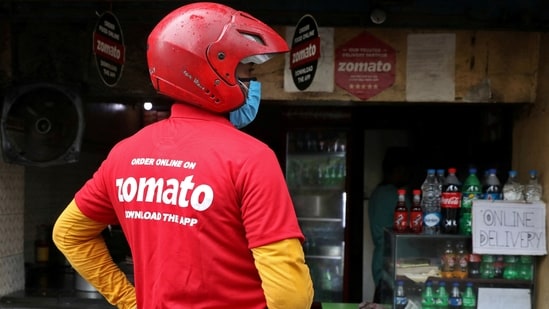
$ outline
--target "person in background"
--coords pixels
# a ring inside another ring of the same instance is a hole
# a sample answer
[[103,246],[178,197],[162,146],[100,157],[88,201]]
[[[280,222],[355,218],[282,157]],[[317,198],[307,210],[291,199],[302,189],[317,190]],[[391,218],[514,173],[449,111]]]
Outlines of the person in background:
[[372,273],[375,286],[375,290],[373,302],[378,304],[381,300],[380,295],[382,288],[381,276],[383,267],[384,228],[391,228],[393,224],[393,214],[398,198],[397,190],[402,188],[407,190],[406,200],[407,208],[411,206],[410,189],[408,186],[410,181],[412,160],[411,153],[406,147],[392,147],[387,149],[382,164],[382,180],[373,191],[369,199],[368,208],[370,231],[374,246],[372,258]]
[[[170,117],[145,127],[135,134],[115,145],[91,179],[86,182],[56,221],[52,239],[74,268],[114,305],[120,308],[186,308],[307,309],[311,307],[314,292],[308,266],[305,262],[302,246],[303,238],[280,166],[273,151],[265,144],[239,130],[254,118],[259,104],[260,84],[252,78],[253,66],[264,62],[274,55],[289,51],[286,42],[273,29],[246,13],[215,3],[192,3],[176,9],[161,20],[148,37],[147,57],[151,82],[158,92],[174,100]],[[101,233],[110,224],[120,224],[130,247],[134,266],[135,288],[111,259]]]

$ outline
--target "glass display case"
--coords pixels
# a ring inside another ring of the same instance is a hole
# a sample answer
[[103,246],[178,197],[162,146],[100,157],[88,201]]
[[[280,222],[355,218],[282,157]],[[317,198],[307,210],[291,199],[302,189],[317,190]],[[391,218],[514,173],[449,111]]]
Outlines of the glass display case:
[[[471,236],[445,234],[435,235],[413,234],[402,234],[396,233],[390,229],[385,229],[384,265],[381,296],[383,304],[393,304],[394,309],[395,287],[399,281],[404,282],[405,292],[410,308],[422,308],[422,297],[427,281],[431,285],[435,295],[442,281],[449,295],[454,284],[458,286],[462,298],[467,285],[472,285],[476,304],[475,308],[534,308],[535,261],[533,256],[489,255],[481,255],[471,254]],[[467,270],[464,275],[456,275],[457,271],[450,273],[444,272],[445,251],[449,248],[453,250],[454,258],[453,268],[457,270],[459,266],[459,257],[456,252],[459,244],[463,244],[468,261]]]
[[343,300],[344,276],[346,193],[345,189],[346,179],[346,131],[310,130],[293,130],[287,134],[286,178],[299,222],[306,239],[303,245],[307,263],[310,268],[315,290],[315,301],[330,301],[335,302]]

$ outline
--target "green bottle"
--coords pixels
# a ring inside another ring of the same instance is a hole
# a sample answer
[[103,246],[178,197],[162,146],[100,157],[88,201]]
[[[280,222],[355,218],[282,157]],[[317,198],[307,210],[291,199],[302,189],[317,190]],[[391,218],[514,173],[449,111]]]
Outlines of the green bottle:
[[422,302],[421,300],[422,305],[421,309],[434,309],[436,308],[435,301],[435,297],[432,286],[432,282],[428,280],[425,284],[425,289],[423,293],[422,294]]
[[474,200],[480,199],[482,192],[482,186],[480,181],[476,174],[477,172],[476,168],[469,168],[469,174],[465,180],[462,187],[462,197],[460,214],[459,225],[458,229],[460,234],[465,235],[472,235],[472,206]]
[[440,308],[440,309],[444,308],[448,308],[449,304],[448,302],[449,298],[449,295],[446,288],[446,284],[444,281],[440,281],[439,284],[435,299],[436,308]]
[[476,308],[476,297],[474,293],[473,286],[472,282],[467,282],[465,291],[462,297],[462,309],[472,309]]

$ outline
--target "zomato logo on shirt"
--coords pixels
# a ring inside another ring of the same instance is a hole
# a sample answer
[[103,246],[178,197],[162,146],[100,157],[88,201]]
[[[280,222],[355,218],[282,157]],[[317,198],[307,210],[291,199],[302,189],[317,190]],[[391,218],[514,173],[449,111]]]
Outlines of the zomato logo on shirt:
[[196,185],[192,180],[195,175],[191,175],[182,180],[174,178],[167,179],[161,178],[147,177],[137,178],[132,177],[124,178],[118,178],[115,182],[117,190],[118,202],[142,202],[159,203],[173,206],[186,207],[191,206],[194,210],[203,211],[209,208],[213,202],[214,196],[213,189],[208,184],[202,184]]

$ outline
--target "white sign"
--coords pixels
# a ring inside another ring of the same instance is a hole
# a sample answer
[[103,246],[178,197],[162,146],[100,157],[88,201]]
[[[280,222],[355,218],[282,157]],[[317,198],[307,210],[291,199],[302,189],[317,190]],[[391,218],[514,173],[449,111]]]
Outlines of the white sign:
[[531,294],[529,289],[503,288],[486,288],[478,287],[478,296],[477,309],[490,309],[494,308],[503,309],[531,309]]
[[546,216],[545,203],[541,202],[530,203],[522,202],[479,200],[473,201],[473,220],[472,224],[473,234],[473,252],[477,254],[498,254],[521,255],[547,255],[546,245],[545,224]]
[[456,37],[455,33],[416,33],[408,35],[407,41],[406,80],[406,101],[442,101],[451,102],[455,101],[455,67]]

